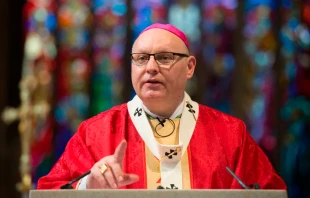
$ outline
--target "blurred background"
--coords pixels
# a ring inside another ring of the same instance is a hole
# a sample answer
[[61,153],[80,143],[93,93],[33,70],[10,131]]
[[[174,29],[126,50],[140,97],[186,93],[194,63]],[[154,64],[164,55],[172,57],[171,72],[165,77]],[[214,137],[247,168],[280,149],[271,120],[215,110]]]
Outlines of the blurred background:
[[187,91],[196,101],[240,118],[246,122],[248,130],[267,155],[277,171],[285,181],[288,187],[289,197],[310,198],[310,14],[310,0],[171,0],[21,0],[17,1],[1,0],[0,5],[1,9],[0,54],[0,110],[2,117],[0,124],[0,144],[1,174],[0,197],[16,197],[26,196],[29,189],[35,188],[37,180],[48,172],[62,153],[67,142],[82,121],[113,106],[130,100],[134,94],[130,78],[130,55],[132,42],[144,28],[154,22],[171,23],[185,32],[189,38],[192,54],[196,56],[198,63],[194,78],[188,83]]

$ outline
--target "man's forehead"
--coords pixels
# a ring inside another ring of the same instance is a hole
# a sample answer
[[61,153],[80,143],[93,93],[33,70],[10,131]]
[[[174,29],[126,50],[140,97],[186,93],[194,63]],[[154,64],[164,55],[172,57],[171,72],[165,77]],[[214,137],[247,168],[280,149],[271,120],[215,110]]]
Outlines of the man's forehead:
[[138,42],[146,42],[146,40],[152,41],[156,41],[167,42],[174,38],[175,39],[176,39],[175,35],[171,34],[171,33],[161,29],[154,29],[144,32],[141,33],[136,40]]

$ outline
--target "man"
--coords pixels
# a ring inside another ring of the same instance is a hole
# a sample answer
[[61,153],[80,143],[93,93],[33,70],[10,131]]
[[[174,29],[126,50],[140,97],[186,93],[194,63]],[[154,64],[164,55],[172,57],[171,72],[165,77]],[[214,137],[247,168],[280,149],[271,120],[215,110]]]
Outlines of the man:
[[134,188],[139,189],[155,189],[159,186],[176,189],[218,189],[243,188],[225,168],[228,167],[247,185],[258,183],[262,189],[286,189],[285,185],[281,178],[277,175],[267,158],[246,130],[243,122],[233,117],[194,102],[184,91],[187,80],[193,76],[196,64],[196,58],[189,55],[189,47],[185,34],[172,25],[154,24],[146,28],[139,36],[132,47],[132,82],[137,95],[132,101],[113,108],[83,122],[76,133],[69,142],[64,153],[48,175],[41,178],[38,183],[38,189],[57,189],[77,177],[90,170],[90,174],[72,185],[78,189]]

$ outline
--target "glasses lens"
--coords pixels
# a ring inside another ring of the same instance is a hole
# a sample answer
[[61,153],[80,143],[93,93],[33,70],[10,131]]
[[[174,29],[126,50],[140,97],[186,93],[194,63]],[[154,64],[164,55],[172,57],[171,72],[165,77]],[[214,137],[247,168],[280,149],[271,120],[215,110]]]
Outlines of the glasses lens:
[[155,55],[155,59],[159,64],[164,65],[169,65],[173,63],[174,59],[174,57],[173,53],[159,53]]
[[147,54],[132,54],[132,60],[134,64],[140,66],[145,64],[149,59],[149,55]]

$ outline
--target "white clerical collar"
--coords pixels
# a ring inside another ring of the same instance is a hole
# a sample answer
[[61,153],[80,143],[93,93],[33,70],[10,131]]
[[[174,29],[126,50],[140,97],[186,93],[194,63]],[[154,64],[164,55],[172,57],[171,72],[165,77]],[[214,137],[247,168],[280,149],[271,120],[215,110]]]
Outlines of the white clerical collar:
[[[184,97],[182,101],[179,105],[174,112],[174,113],[168,118],[173,119],[180,115],[180,113],[181,115],[183,110],[184,104]],[[142,103],[142,107],[145,112],[151,116],[155,118],[157,117],[160,118],[165,118],[167,117],[160,116],[153,113]]]

